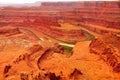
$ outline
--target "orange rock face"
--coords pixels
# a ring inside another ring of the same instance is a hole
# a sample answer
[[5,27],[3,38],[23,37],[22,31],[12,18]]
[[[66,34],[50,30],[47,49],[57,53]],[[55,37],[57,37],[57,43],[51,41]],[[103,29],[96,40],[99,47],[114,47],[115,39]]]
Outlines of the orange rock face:
[[112,34],[109,35],[109,34],[105,36],[94,40],[92,41],[89,47],[90,47],[90,52],[98,55],[113,68],[113,71],[118,72],[120,72],[120,45],[119,47],[120,42],[120,38]]
[[0,35],[4,35],[9,36],[9,35],[20,34],[21,33],[19,29],[14,27],[1,27],[0,30]]
[[40,17],[34,20],[33,24],[34,24],[46,27],[53,26],[60,26],[58,22],[57,18],[53,17],[45,16],[47,17]]

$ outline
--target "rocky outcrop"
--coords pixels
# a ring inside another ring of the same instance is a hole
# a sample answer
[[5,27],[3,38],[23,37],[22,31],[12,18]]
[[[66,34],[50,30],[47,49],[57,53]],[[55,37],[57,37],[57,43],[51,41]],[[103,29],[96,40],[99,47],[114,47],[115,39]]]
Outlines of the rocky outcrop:
[[6,73],[8,73],[12,66],[10,65],[6,65],[4,69],[4,77],[10,76]]
[[101,58],[109,65],[113,68],[113,71],[118,72],[120,72],[120,45],[119,47],[120,41],[120,37],[116,37],[118,36],[111,34],[107,34],[103,37],[95,39],[91,42],[89,46],[90,48],[90,52],[96,54],[100,56],[100,58]]
[[60,45],[57,43],[55,43],[53,49],[53,50],[55,53],[59,53],[63,54],[64,52],[64,48]]
[[21,33],[19,29],[20,28],[13,27],[7,26],[9,27],[0,27],[0,35],[10,36],[11,35],[20,34]]
[[[77,25],[81,26],[82,26],[82,27],[94,32],[99,34],[103,34],[102,35],[106,33],[113,33],[120,34],[120,30],[118,29],[109,28],[105,28],[105,27],[91,24],[87,24],[81,23]],[[119,27],[118,26],[118,28],[119,28]]]
[[60,25],[58,22],[58,21],[57,17],[44,16],[40,16],[42,17],[38,17],[38,18],[34,20],[33,25],[37,25],[46,27],[55,26],[59,27]]
[[[91,24],[101,26],[108,28],[111,28],[120,29],[119,25],[120,27],[120,22],[119,21],[115,21],[114,19],[110,21],[110,19],[108,19],[108,20],[103,18],[103,19],[98,18],[100,19],[96,18],[83,18],[81,22],[85,23],[86,24]],[[113,20],[114,20],[114,21],[113,22]],[[113,28],[113,26],[114,26],[114,27]]]

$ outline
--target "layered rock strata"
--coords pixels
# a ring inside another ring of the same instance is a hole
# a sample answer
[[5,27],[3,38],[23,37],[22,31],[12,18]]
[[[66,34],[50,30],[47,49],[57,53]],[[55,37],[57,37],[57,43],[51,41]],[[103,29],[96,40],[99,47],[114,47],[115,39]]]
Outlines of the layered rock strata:
[[109,65],[113,68],[113,71],[118,72],[120,72],[120,45],[119,47],[120,41],[120,37],[118,37],[115,35],[111,34],[107,34],[106,36],[99,38],[95,39],[91,42],[89,48],[90,46],[90,52],[96,54],[100,56],[100,58],[101,58]]

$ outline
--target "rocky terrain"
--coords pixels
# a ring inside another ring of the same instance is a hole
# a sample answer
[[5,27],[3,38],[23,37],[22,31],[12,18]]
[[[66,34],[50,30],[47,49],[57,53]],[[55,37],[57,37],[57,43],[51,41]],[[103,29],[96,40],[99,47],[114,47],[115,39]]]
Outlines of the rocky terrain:
[[[118,1],[113,1],[109,2],[101,1],[95,2],[69,2],[68,3],[58,2],[49,3],[45,2],[41,3],[41,5],[36,7],[26,7],[21,8],[9,7],[1,7],[0,10],[0,25],[3,26],[9,25],[14,26],[20,26],[34,28],[36,29],[36,26],[41,31],[48,35],[50,34],[52,37],[59,38],[63,35],[64,36],[68,36],[68,38],[63,37],[66,39],[64,41],[68,40],[74,36],[75,37],[76,35],[80,37],[81,35],[84,36],[82,40],[86,37],[82,31],[81,29],[73,31],[73,30],[67,33],[67,31],[62,31],[62,30],[55,27],[62,27],[61,24],[67,23],[84,28],[90,31],[100,34],[107,33],[107,32],[120,33],[120,2]],[[74,34],[70,32],[76,32],[80,34],[70,35],[69,37],[69,33]],[[81,39],[77,38],[78,39],[73,38],[73,41],[78,41]],[[70,25],[65,25],[68,26]],[[42,27],[45,26],[47,27]],[[52,31],[54,32],[51,32]],[[54,35],[55,34],[57,35]]]
[[[120,42],[120,38],[115,35],[111,34],[108,34],[104,36],[99,38],[92,41],[90,45],[90,52],[96,54],[98,54],[106,63],[107,61],[107,65],[108,64],[112,67],[115,72],[120,72],[120,58],[119,60],[120,52],[120,45],[119,47]],[[110,40],[106,40],[106,38],[108,39]]]
[[[86,79],[91,80],[110,80],[115,79],[113,80],[118,80],[120,79],[119,74],[120,76],[120,67],[119,63],[120,57],[119,58],[120,50],[119,52],[120,44],[120,37],[119,37],[114,34],[110,34],[110,33],[95,39],[91,41],[78,42],[75,46],[72,51],[72,55],[68,57],[64,54],[65,50],[62,46],[56,43],[51,42],[51,44],[48,40],[47,42],[41,40],[33,34],[24,29],[19,28],[5,27],[0,29],[2,34],[0,38],[0,60],[1,58],[0,65],[0,79],[3,80],[79,80],[77,79],[82,80]],[[9,31],[3,33],[2,31],[6,31],[7,28],[8,30]],[[11,34],[11,31],[16,32],[13,34]],[[108,40],[105,39],[107,38]]]
[[0,7],[0,80],[120,80],[120,22],[120,1],[107,2],[103,1],[94,2],[96,1],[92,2],[50,2],[52,3],[47,2],[43,2],[40,6],[32,7]]

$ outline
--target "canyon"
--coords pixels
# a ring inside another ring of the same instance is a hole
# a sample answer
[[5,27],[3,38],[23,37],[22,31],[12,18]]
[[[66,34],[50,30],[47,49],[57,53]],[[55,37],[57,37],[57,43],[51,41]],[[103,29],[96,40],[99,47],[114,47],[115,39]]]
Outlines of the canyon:
[[[101,34],[104,32],[115,32],[118,28],[117,33],[119,33],[120,25],[120,3],[116,1],[112,2],[99,1],[97,2],[78,2],[64,3],[60,2],[50,3],[41,3],[41,6],[37,7],[19,8],[9,7],[5,7],[0,9],[0,25],[2,26],[6,25],[19,26],[25,26],[32,27],[36,26],[42,28],[44,28],[39,26],[47,26],[45,28],[52,31],[52,27],[50,26],[56,26],[60,27],[60,25],[59,21],[63,20],[64,23],[69,23],[75,25],[77,25],[81,27],[87,28],[87,29],[97,33]],[[39,30],[43,30],[45,29],[41,29]],[[51,33],[49,34],[53,34],[55,33]],[[56,28],[55,32],[57,30]],[[47,35],[49,33],[48,31]],[[100,27],[95,27],[98,26]],[[59,32],[61,33],[63,32]],[[62,35],[64,34],[60,34]],[[106,29],[107,28],[109,29]]]
[[0,65],[0,80],[120,80],[120,22],[120,1],[82,1],[80,2],[43,2],[38,6],[24,7],[20,7],[8,6],[0,7],[0,60],[1,58]]

